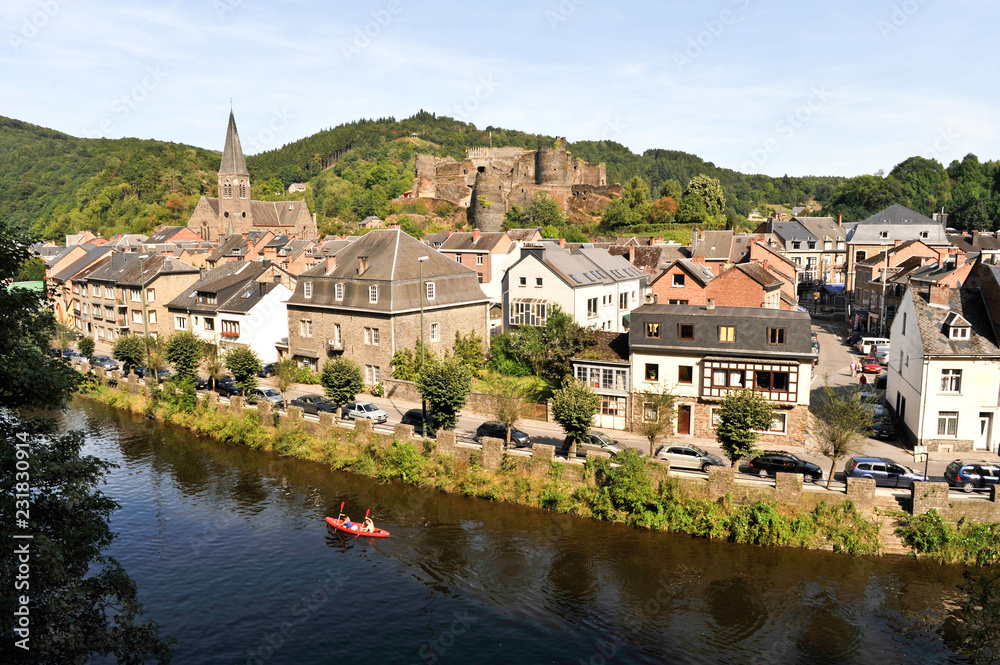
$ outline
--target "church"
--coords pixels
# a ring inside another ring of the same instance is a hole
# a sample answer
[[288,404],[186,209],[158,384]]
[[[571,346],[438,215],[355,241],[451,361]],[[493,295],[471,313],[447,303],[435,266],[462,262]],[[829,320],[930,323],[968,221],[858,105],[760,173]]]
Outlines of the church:
[[188,227],[206,241],[217,242],[225,236],[236,234],[242,235],[254,231],[271,231],[276,235],[286,236],[290,239],[313,239],[319,237],[315,217],[311,216],[304,201],[254,201],[251,197],[251,183],[232,110],[230,114],[222,161],[218,173],[218,197],[201,197],[189,221]]

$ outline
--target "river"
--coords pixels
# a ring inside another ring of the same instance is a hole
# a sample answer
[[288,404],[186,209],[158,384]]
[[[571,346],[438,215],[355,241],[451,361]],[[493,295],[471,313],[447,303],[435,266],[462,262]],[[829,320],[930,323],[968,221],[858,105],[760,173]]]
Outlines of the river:
[[[964,662],[951,648],[961,569],[905,559],[854,558],[829,553],[736,545],[646,531],[365,479],[314,464],[217,442],[78,399],[66,417],[67,426],[87,431],[86,451],[118,463],[104,491],[122,505],[111,521],[119,536],[111,550],[138,584],[146,615],[177,640],[175,664],[440,663],[775,663],[931,663]],[[323,517],[337,514],[342,500],[355,520],[371,509],[377,525],[392,532],[384,541],[344,540],[327,528]]]

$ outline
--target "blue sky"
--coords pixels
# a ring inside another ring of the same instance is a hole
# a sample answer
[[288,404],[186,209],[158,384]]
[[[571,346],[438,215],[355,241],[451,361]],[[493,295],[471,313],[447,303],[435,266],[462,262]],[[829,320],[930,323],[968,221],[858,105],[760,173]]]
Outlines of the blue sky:
[[996,73],[1000,52],[994,44],[1000,4],[983,0],[718,0],[710,2],[565,0],[486,2],[193,0],[113,2],[106,0],[6,0],[0,5],[2,85],[0,89],[0,114],[81,136],[157,138],[221,150],[231,97],[246,152],[275,148],[323,129],[363,117],[409,116],[421,108],[471,122],[579,139],[613,139],[638,152],[651,148],[681,149],[728,168],[774,175],[855,175],[889,169],[910,155],[923,155],[947,163],[972,151],[983,159],[1000,158]]

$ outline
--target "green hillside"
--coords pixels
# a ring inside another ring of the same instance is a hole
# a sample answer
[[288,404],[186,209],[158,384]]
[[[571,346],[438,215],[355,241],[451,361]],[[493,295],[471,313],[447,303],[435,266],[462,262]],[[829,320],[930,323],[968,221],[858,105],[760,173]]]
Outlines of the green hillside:
[[[148,232],[160,224],[185,224],[200,195],[214,195],[220,152],[152,140],[78,138],[16,120],[0,117],[0,214],[45,239],[60,239],[67,233],[90,229],[106,237],[118,232]],[[304,198],[321,219],[321,231],[339,231],[370,214],[384,216],[392,212],[428,213],[423,204],[391,205],[389,201],[411,187],[416,153],[463,158],[467,148],[491,145],[530,148],[554,144],[554,137],[492,127],[480,128],[447,117],[421,111],[408,119],[360,120],[331,128],[273,150],[247,158],[255,199]],[[607,164],[608,181],[624,184],[638,176],[649,186],[653,201],[662,191],[676,191],[700,173],[720,181],[731,221],[767,204],[799,205],[813,199],[824,205],[824,213],[844,215],[845,221],[857,221],[896,201],[928,215],[944,206],[951,215],[950,224],[959,228],[993,229],[1000,223],[1000,169],[997,162],[981,162],[973,154],[946,167],[936,161],[914,156],[895,167],[888,175],[779,177],[741,174],[683,152],[658,149],[638,154],[613,141],[581,141],[567,146],[576,157]],[[308,192],[290,198],[286,187],[293,182],[308,182]],[[445,218],[450,210],[438,210]]]

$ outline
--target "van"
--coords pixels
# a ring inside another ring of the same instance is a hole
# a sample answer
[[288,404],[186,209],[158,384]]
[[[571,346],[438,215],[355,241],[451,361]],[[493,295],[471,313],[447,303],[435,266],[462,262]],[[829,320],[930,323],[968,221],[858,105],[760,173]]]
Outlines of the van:
[[879,346],[883,346],[888,347],[890,344],[890,340],[886,338],[872,337],[862,337],[857,344],[858,349],[862,355],[870,355],[872,352],[872,347]]

